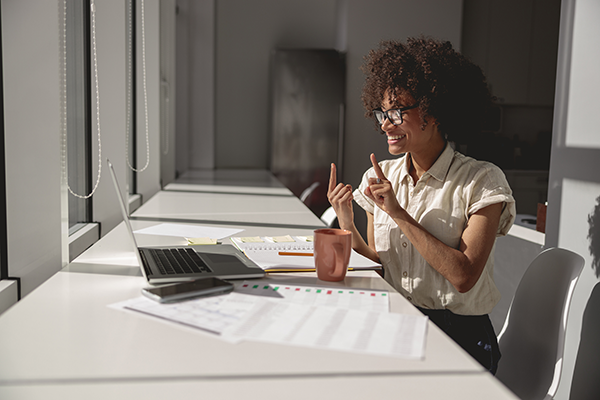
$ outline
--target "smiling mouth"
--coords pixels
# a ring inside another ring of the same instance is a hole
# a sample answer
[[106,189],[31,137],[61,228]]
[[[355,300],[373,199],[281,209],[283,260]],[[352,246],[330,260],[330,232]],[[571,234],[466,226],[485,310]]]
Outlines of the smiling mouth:
[[388,135],[388,140],[398,140],[403,138],[407,135],[399,135],[391,136],[393,135]]

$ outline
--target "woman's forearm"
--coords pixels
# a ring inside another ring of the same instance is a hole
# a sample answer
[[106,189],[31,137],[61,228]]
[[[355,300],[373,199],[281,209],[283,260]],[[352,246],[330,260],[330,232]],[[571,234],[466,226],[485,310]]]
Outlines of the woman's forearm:
[[340,225],[340,228],[343,229],[348,230],[352,232],[352,248],[358,253],[376,262],[380,262],[379,257],[377,252],[370,247],[365,241],[360,233],[356,227],[354,223],[349,226],[344,226]]
[[496,204],[487,207],[472,215],[462,236],[458,250],[453,248],[440,241],[430,233],[404,210],[393,218],[407,238],[428,263],[450,282],[459,292],[464,293],[471,289],[477,282],[485,266],[495,240],[495,234],[497,229],[501,211],[501,204]]

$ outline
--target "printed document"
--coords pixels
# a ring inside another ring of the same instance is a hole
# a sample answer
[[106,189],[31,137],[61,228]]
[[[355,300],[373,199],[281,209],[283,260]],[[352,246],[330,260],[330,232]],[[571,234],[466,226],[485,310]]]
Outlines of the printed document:
[[271,286],[254,282],[251,286],[241,285],[231,294],[196,299],[170,304],[163,304],[141,297],[116,304],[112,307],[132,310],[218,334],[225,340],[234,342],[249,340],[387,356],[415,359],[424,358],[427,324],[427,317],[419,315],[407,315],[386,312],[389,308],[387,292],[344,288],[319,288],[312,286],[297,286],[289,285]]
[[353,310],[342,308],[309,306],[287,302],[266,301],[258,304],[237,323],[228,328],[223,334],[227,338],[248,340],[354,352],[411,359],[419,359],[424,358],[427,326],[427,317],[423,316]]

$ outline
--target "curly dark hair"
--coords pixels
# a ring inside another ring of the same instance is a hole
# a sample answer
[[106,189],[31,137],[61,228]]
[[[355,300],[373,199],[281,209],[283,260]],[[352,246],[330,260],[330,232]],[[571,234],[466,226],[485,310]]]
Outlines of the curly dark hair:
[[365,58],[365,63],[361,68],[366,75],[366,81],[361,95],[368,119],[373,117],[372,110],[380,107],[389,89],[393,101],[398,101],[403,95],[410,94],[418,103],[420,116],[425,128],[427,116],[435,118],[441,133],[448,140],[460,143],[466,142],[471,135],[482,132],[494,101],[482,70],[461,54],[454,50],[451,43],[421,36],[417,38],[408,38],[406,43],[395,41],[382,41],[377,49],[372,50]]

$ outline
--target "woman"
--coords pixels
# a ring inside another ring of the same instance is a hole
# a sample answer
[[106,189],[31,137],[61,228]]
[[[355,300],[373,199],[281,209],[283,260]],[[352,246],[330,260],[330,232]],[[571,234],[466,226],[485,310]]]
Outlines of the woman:
[[[372,168],[365,172],[359,188],[353,192],[351,186],[342,183],[336,184],[336,167],[332,164],[328,198],[337,214],[340,227],[353,232],[353,249],[382,264],[386,280],[490,371],[495,373],[500,356],[496,337],[488,315],[501,296],[493,282],[493,250],[496,236],[507,234],[516,213],[511,190],[501,170],[492,164],[467,157],[453,150],[449,142],[462,143],[471,135],[481,132],[493,100],[480,69],[454,50],[451,44],[421,37],[408,39],[406,44],[387,40],[368,55],[363,70],[367,75],[362,97],[367,116],[375,118],[386,137],[390,154],[401,157],[379,163],[371,153]],[[354,223],[352,199],[367,212],[367,244],[360,235]]]

